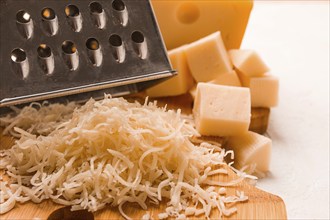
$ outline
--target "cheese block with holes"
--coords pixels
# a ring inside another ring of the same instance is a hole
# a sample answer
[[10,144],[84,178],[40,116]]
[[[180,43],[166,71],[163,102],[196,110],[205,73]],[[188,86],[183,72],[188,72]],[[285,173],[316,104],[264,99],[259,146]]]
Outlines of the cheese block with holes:
[[225,46],[229,49],[239,48],[243,38],[253,4],[253,0],[235,1],[212,1],[200,0],[186,1],[182,0],[178,1],[172,0],[151,0],[153,8],[165,42],[168,49],[172,49],[185,44],[193,42],[205,36],[217,31],[221,31],[224,40]]

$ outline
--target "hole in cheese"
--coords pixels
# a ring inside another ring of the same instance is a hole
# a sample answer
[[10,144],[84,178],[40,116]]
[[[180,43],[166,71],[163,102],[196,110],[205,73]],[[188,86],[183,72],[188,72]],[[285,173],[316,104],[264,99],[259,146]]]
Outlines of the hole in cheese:
[[200,12],[198,7],[193,3],[186,2],[179,6],[177,13],[177,19],[182,23],[187,24],[191,24],[197,21],[200,15]]

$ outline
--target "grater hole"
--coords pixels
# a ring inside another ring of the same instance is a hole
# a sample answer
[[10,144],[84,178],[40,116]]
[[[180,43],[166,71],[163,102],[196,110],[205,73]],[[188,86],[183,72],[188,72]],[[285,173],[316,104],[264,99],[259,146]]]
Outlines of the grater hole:
[[131,36],[132,41],[136,43],[143,43],[145,40],[145,38],[143,34],[139,31],[134,31]]
[[19,48],[14,49],[11,53],[11,59],[13,62],[20,63],[26,60],[27,56],[26,57],[26,53],[23,49]]
[[66,5],[65,12],[66,16],[69,17],[75,17],[79,15],[80,13],[80,12],[78,7],[74,5],[68,5],[67,7]]
[[30,22],[31,18],[31,15],[27,12],[23,10],[21,10],[17,12],[16,16],[16,20],[21,23],[26,23]]
[[103,8],[101,4],[97,2],[92,2],[89,6],[91,13],[97,13],[99,14],[103,12]]
[[53,73],[55,68],[54,59],[52,55],[52,51],[50,47],[45,44],[40,44],[38,48],[37,49],[38,57],[38,61],[41,68],[45,73],[49,75]]
[[11,53],[12,67],[15,74],[20,77],[24,79],[25,79],[28,77],[29,73],[29,66],[28,59],[26,53],[23,49],[19,48],[15,48]]
[[131,36],[131,40],[134,42],[133,47],[135,51],[141,59],[145,59],[147,58],[148,50],[146,41],[143,33],[139,31],[134,31]]
[[121,11],[125,10],[126,7],[123,1],[121,0],[115,0],[112,2],[112,6],[114,10]]
[[100,46],[98,41],[94,38],[89,38],[86,42],[86,47],[91,50],[95,50],[99,49]]
[[69,54],[74,54],[77,50],[76,45],[71,41],[64,41],[62,45],[62,49],[64,53]]
[[125,59],[126,55],[126,54],[122,39],[119,35],[115,34],[114,34],[110,36],[109,41],[109,42],[112,47],[113,57],[114,55],[115,60],[119,63],[123,63]]
[[47,58],[51,56],[52,54],[51,48],[45,44],[40,44],[37,50],[37,52],[39,56],[39,57],[43,58]]
[[101,48],[99,41],[94,38],[89,38],[86,42],[86,46],[88,50],[87,51],[88,56],[90,60],[94,67],[95,66],[101,66],[103,60],[103,56],[100,48]]
[[47,20],[52,20],[56,18],[56,15],[54,10],[50,8],[44,8],[41,13],[42,17],[43,18]]
[[119,47],[122,46],[123,43],[121,37],[119,35],[115,34],[114,34],[110,36],[109,41],[110,44],[115,47]]

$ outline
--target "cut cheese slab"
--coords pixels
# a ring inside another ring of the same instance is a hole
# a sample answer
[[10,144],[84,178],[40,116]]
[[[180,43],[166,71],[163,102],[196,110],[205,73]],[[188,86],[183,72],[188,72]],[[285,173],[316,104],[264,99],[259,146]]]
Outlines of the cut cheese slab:
[[248,131],[250,120],[251,110],[250,93],[248,88],[218,85],[207,83],[198,83],[197,88],[197,92],[193,109],[193,111],[196,127],[200,134],[210,136],[232,136],[239,135]]
[[274,107],[278,105],[279,81],[280,80],[276,77],[271,75],[266,75],[262,77],[254,77],[250,78],[250,84],[249,86],[251,94],[251,103],[252,107]]
[[261,76],[265,74],[265,73],[269,71],[269,69],[267,66],[258,54],[253,50],[242,50],[234,49],[229,51],[229,55],[234,66],[240,71],[244,74],[251,77],[256,76]]
[[230,61],[225,47],[222,40],[220,32],[216,32],[207,36],[184,47],[184,49],[189,67],[191,71],[192,75],[197,82],[206,82],[212,80],[216,78],[222,74],[228,73],[232,71],[233,67]]
[[198,0],[192,1],[156,0],[152,0],[151,2],[166,45],[169,50],[195,41],[205,36],[220,30],[221,32],[227,49],[235,49],[239,48],[244,34],[253,5],[253,0],[235,1],[210,1]]
[[178,74],[170,79],[146,90],[147,95],[151,97],[177,96],[185,93],[193,86],[194,82],[189,69],[183,49],[186,46],[183,46],[170,51],[169,50],[168,55],[170,60],[173,68],[177,70]]
[[259,134],[250,131],[242,135],[234,137],[229,137],[227,144],[228,148],[233,150],[235,155],[234,159],[234,163],[236,167],[240,169],[248,165],[256,165],[256,170],[263,173],[267,172],[269,169],[271,154],[272,141],[268,138]]
[[[233,70],[232,72],[228,73],[222,74],[218,77],[215,79],[208,82],[208,83],[220,85],[234,86],[241,87],[241,83],[239,78],[235,71]],[[194,99],[196,95],[196,86],[194,86],[189,92]]]

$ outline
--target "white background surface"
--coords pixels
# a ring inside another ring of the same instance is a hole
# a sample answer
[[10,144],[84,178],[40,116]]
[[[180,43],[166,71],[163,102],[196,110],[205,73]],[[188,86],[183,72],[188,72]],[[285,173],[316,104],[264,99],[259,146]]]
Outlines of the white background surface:
[[286,1],[260,1],[256,0],[243,43],[242,48],[249,48],[257,50],[272,70],[273,74],[280,76],[280,105],[272,110],[270,125],[268,132],[273,140],[273,153],[271,165],[271,172],[269,177],[259,181],[258,187],[272,193],[281,196],[286,204],[289,219],[329,219],[329,6],[329,2],[303,1],[290,2]]

